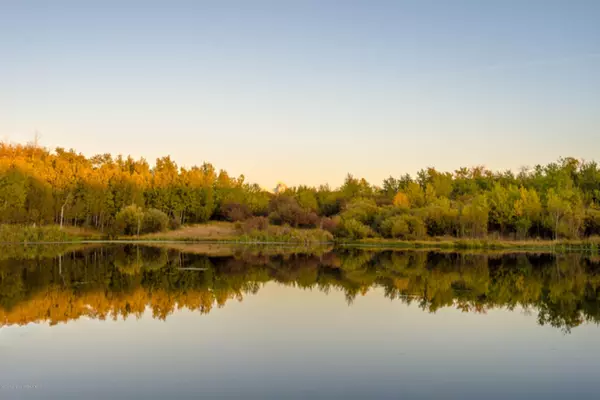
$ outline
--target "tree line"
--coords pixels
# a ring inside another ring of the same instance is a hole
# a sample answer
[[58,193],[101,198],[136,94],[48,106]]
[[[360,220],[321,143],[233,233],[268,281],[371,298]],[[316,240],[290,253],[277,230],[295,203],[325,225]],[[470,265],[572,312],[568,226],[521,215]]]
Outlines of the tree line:
[[426,312],[433,312],[447,306],[470,312],[484,313],[489,309],[522,307],[537,312],[538,323],[550,325],[567,331],[585,322],[600,323],[600,297],[599,260],[578,254],[512,254],[506,255],[404,251],[374,251],[338,250],[318,255],[304,254],[267,255],[255,252],[242,252],[234,256],[207,256],[165,249],[129,245],[85,249],[47,258],[7,259],[0,260],[0,324],[23,324],[46,321],[52,323],[66,322],[84,316],[101,319],[112,318],[140,317],[149,308],[155,318],[164,319],[181,307],[207,314],[216,306],[222,307],[231,299],[242,300],[246,294],[255,294],[268,282],[326,292],[341,291],[349,304],[372,289],[381,287],[386,297],[418,306]]
[[549,164],[519,171],[493,172],[482,167],[462,168],[452,172],[440,172],[433,168],[422,169],[413,177],[408,174],[387,178],[378,186],[349,174],[340,188],[299,186],[272,193],[244,180],[244,176],[232,177],[224,170],[217,171],[209,162],[189,168],[180,167],[168,156],[157,159],[153,167],[145,160],[106,154],[86,157],[74,151],[58,148],[53,151],[33,145],[17,145],[0,143],[0,218],[3,223],[44,225],[51,224],[93,227],[103,232],[116,230],[127,235],[178,227],[182,224],[203,223],[211,220],[250,221],[249,226],[262,226],[266,223],[301,228],[323,228],[338,237],[354,239],[373,237],[419,239],[435,236],[474,238],[490,237],[519,239],[538,238],[552,239],[561,238],[576,239],[600,234],[600,170],[596,162],[565,158]]

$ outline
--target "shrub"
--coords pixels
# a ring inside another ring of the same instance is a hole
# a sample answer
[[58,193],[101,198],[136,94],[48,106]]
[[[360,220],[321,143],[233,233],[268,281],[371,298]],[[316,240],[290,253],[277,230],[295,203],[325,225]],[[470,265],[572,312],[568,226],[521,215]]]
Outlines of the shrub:
[[283,219],[281,217],[278,212],[274,211],[269,214],[268,218],[271,223],[276,225],[280,225],[283,223]]
[[411,215],[405,214],[403,215],[397,215],[389,218],[382,222],[380,229],[380,231],[384,237],[404,239],[416,239],[424,237],[426,234],[426,228],[424,222],[419,217]]
[[174,217],[170,219],[169,220],[169,229],[174,230],[176,230],[180,228],[181,227],[181,223],[179,219],[179,218]]
[[242,223],[242,232],[247,233],[255,231],[266,231],[269,227],[269,220],[265,217],[254,217],[247,220]]
[[371,228],[357,220],[353,219],[344,219],[340,231],[342,235],[351,239],[361,239],[374,236],[374,233]]
[[345,208],[341,215],[344,219],[353,220],[369,225],[372,224],[378,212],[378,208],[376,204],[373,200],[363,199],[359,198],[348,203]]
[[295,198],[284,195],[276,197],[271,201],[269,219],[273,224],[278,225],[288,224],[295,227],[316,227],[319,221],[318,215],[313,211],[309,209],[305,209],[300,206]]
[[592,207],[585,211],[586,212],[584,220],[584,224],[585,234],[589,236],[596,235],[600,234],[600,209]]
[[428,235],[434,236],[455,235],[457,231],[458,215],[458,210],[452,207],[452,205],[448,199],[443,198],[435,200],[435,202],[423,209],[423,215],[427,228]]
[[412,239],[419,239],[427,236],[427,228],[424,222],[421,218],[417,216],[407,215],[406,219],[409,226],[412,237]]
[[167,215],[163,212],[154,208],[147,210],[144,214],[142,225],[142,229],[143,233],[148,233],[161,232],[167,230],[169,226],[169,219]]
[[113,228],[116,234],[130,235],[134,235],[138,234],[141,230],[142,222],[144,218],[144,214],[141,208],[136,205],[131,205],[124,208],[118,212],[115,218],[115,223]]
[[247,205],[238,203],[229,203],[222,206],[222,213],[226,220],[233,222],[242,221],[250,217],[252,213]]
[[321,218],[320,223],[321,229],[323,229],[333,234],[337,233],[339,229],[340,225],[340,218],[336,216],[336,217],[331,218],[329,217],[325,217]]
[[400,215],[406,214],[408,210],[398,207],[390,206],[379,208],[372,225],[374,229],[384,237],[391,237],[391,224],[389,221],[394,217]]
[[409,238],[410,234],[410,228],[405,218],[401,217],[396,217],[392,222],[392,224],[390,232],[392,237],[397,238],[401,238],[405,239]]

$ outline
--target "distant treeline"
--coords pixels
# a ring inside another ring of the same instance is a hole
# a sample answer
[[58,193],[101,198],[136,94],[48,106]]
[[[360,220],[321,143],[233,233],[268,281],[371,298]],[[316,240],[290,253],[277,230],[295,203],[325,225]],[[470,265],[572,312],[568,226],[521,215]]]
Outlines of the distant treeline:
[[567,331],[586,322],[599,324],[600,320],[600,260],[577,254],[512,254],[504,255],[424,252],[414,251],[374,251],[340,250],[317,255],[305,254],[268,255],[249,251],[241,251],[234,256],[207,256],[157,248],[148,248],[128,245],[105,247],[69,252],[54,258],[0,259],[0,327],[5,324],[23,324],[46,321],[53,324],[79,318],[83,316],[102,319],[141,316],[149,306],[155,318],[164,319],[182,307],[208,314],[215,306],[223,306],[231,299],[242,300],[247,294],[256,293],[268,282],[326,292],[337,290],[342,291],[350,304],[372,289],[381,288],[387,298],[417,305],[425,311],[433,312],[445,307],[454,307],[465,311],[486,313],[490,309],[523,307],[537,313],[538,324],[553,326]]
[[264,227],[266,223],[299,227],[320,227],[342,238],[358,239],[372,237],[419,239],[435,236],[517,238],[565,238],[574,239],[600,234],[600,170],[595,162],[585,162],[570,158],[519,172],[493,172],[480,167],[462,168],[453,172],[440,172],[432,168],[420,170],[415,178],[407,174],[386,179],[379,187],[349,175],[337,190],[325,185],[317,187],[297,186],[273,194],[245,181],[243,176],[235,178],[207,163],[199,167],[181,168],[169,157],[158,158],[153,168],[143,159],[138,160],[105,154],[88,158],[71,150],[57,148],[54,152],[37,146],[0,144],[0,219],[3,223],[24,224],[61,224],[92,227],[107,232],[119,225],[122,232],[133,234],[191,223],[201,223],[211,220],[250,221],[249,226]]

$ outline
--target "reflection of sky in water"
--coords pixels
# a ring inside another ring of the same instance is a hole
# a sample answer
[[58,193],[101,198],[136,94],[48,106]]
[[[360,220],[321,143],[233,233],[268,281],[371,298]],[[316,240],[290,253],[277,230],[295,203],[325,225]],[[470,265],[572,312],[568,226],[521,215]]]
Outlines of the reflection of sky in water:
[[343,397],[372,398],[562,398],[595,395],[600,389],[596,376],[600,366],[600,345],[597,326],[584,324],[566,335],[557,328],[538,326],[535,313],[528,315],[522,311],[492,310],[485,314],[464,313],[447,307],[433,314],[420,310],[416,304],[408,305],[385,298],[381,289],[375,289],[347,306],[343,293],[333,289],[328,296],[320,291],[302,290],[269,283],[257,295],[247,295],[243,302],[232,301],[206,315],[185,310],[177,311],[165,321],[153,319],[150,310],[139,320],[133,318],[123,321],[81,319],[50,327],[43,325],[11,326],[0,329],[0,385],[38,385],[32,389],[3,389],[0,398],[89,398],[92,392],[99,398],[237,397],[250,398],[320,398]]

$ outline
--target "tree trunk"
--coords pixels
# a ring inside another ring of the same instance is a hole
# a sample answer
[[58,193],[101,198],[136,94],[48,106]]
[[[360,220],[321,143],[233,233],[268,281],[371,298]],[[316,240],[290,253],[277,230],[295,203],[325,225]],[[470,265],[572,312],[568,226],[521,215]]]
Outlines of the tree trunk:
[[67,203],[63,204],[61,208],[60,219],[60,229],[64,228],[63,227],[64,211],[64,209],[66,205],[66,204]]

